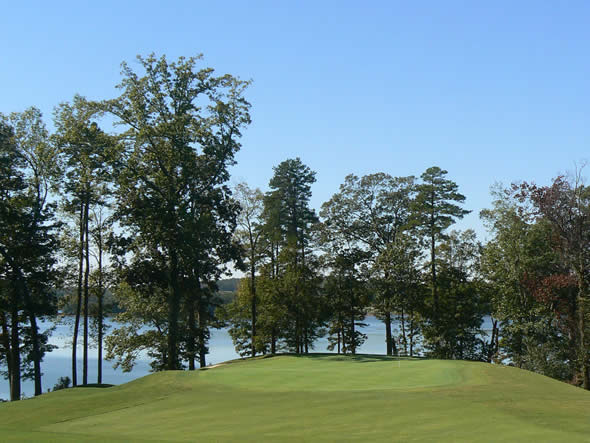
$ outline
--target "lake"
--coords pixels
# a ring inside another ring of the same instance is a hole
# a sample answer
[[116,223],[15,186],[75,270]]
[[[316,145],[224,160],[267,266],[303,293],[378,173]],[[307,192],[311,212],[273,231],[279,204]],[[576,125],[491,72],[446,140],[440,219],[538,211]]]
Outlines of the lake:
[[[43,377],[42,382],[44,392],[54,386],[62,375],[71,377],[71,342],[72,326],[68,324],[57,324],[49,342],[59,347],[46,355],[42,364]],[[211,336],[209,344],[210,352],[207,356],[207,364],[214,364],[233,359],[240,358],[233,346],[232,340],[226,328],[220,329],[211,329]],[[367,316],[364,321],[367,325],[359,330],[367,335],[367,341],[356,351],[360,353],[386,355],[384,324],[373,316]],[[125,373],[119,369],[112,369],[112,362],[103,361],[103,383],[112,384],[121,384],[146,375],[150,373],[149,361],[144,358],[138,360],[132,372]],[[89,363],[88,379],[89,383],[95,383],[97,379],[97,366],[96,349],[91,349],[89,355]],[[331,352],[327,350],[328,343],[327,336],[315,341],[313,352]],[[0,398],[9,399],[9,382],[5,379],[0,379]],[[34,392],[34,385],[32,381],[22,380],[22,391],[25,396],[32,396]],[[78,352],[78,378],[81,382],[82,354],[82,349],[79,345]],[[51,321],[41,322],[40,329],[44,330],[54,325]],[[491,328],[490,317],[485,317],[483,326],[486,330]],[[111,326],[114,322],[108,322]]]

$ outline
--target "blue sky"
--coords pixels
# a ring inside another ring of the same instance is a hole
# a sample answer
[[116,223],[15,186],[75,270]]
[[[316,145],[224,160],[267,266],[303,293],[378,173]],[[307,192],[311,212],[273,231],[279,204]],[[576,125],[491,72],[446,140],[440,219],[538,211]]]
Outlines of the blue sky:
[[204,65],[254,81],[246,95],[252,106],[253,123],[244,134],[232,181],[246,181],[265,190],[274,166],[285,159],[298,156],[318,174],[312,203],[318,210],[350,172],[359,175],[382,171],[395,175],[419,175],[432,164],[445,168],[467,198],[466,208],[474,211],[458,226],[475,228],[482,239],[486,236],[476,213],[490,205],[489,187],[496,181],[530,180],[542,184],[588,158],[590,135],[590,2],[499,1],[339,2],[273,1],[226,2],[171,1],[23,2],[4,3],[0,17],[0,112],[20,111],[31,105],[39,106],[49,121],[53,107],[78,93],[93,99],[116,97],[121,60],[132,62],[137,54],[165,54],[170,58],[204,53]]

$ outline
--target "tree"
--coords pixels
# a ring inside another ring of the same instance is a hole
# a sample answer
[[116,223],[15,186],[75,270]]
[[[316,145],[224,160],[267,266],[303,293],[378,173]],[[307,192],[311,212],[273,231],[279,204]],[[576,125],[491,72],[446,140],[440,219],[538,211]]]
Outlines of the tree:
[[[121,244],[134,245],[134,253],[157,259],[166,277],[167,336],[166,369],[179,369],[181,334],[179,319],[183,302],[187,302],[186,310],[191,324],[189,346],[196,340],[194,324],[197,316],[204,323],[209,291],[201,291],[211,283],[212,267],[237,257],[238,250],[232,241],[238,207],[230,197],[230,190],[225,184],[229,177],[228,169],[234,162],[234,156],[240,147],[238,139],[244,126],[249,123],[249,103],[241,96],[248,83],[229,75],[215,77],[212,68],[195,69],[201,57],[180,58],[174,63],[151,55],[146,58],[137,57],[144,75],[137,74],[124,62],[120,98],[101,103],[101,108],[113,115],[125,129],[121,136],[125,144],[118,167],[115,216],[128,240]],[[200,329],[199,341],[201,346],[200,359],[204,364],[206,331],[203,324]]]
[[265,204],[268,213],[275,212],[278,217],[274,222],[273,229],[281,234],[284,245],[294,249],[295,253],[294,257],[297,262],[304,264],[306,249],[309,243],[311,231],[310,226],[318,221],[315,212],[309,206],[309,201],[311,197],[311,185],[316,182],[315,172],[303,164],[300,158],[284,160],[277,166],[273,168],[274,174],[269,183],[270,190],[267,194]]
[[[556,303],[545,291],[551,288],[545,283],[567,272],[560,257],[552,248],[553,238],[549,224],[544,219],[536,219],[530,201],[521,199],[515,188],[503,189],[498,186],[491,192],[494,197],[493,208],[482,211],[481,216],[493,237],[484,247],[481,262],[483,281],[482,290],[489,292],[493,327],[488,357],[488,361],[509,362],[519,367],[564,380],[571,380],[573,371],[567,367],[576,361],[576,343],[575,315],[568,314],[570,303]],[[564,311],[558,313],[554,310],[558,307]],[[576,291],[569,295],[575,299]]]
[[424,312],[424,292],[423,277],[420,269],[423,256],[416,237],[409,231],[398,234],[394,243],[390,243],[377,257],[371,271],[373,278],[372,284],[376,294],[373,303],[380,317],[388,313],[392,317],[398,317],[400,324],[400,332],[399,341],[405,355],[413,356],[417,349],[418,337],[420,333],[421,316]]
[[281,294],[289,314],[287,327],[284,331],[288,345],[298,353],[306,353],[312,345],[321,323],[318,315],[320,302],[319,283],[313,267],[315,259],[311,254],[310,247],[312,240],[312,226],[318,221],[315,211],[310,208],[311,186],[315,181],[315,172],[302,163],[300,158],[284,160],[274,168],[274,174],[269,183],[270,191],[265,195],[263,216],[265,220],[264,230],[270,250],[271,264],[274,268],[272,275],[277,280],[275,288]]
[[462,204],[466,197],[458,192],[458,185],[454,182],[445,178],[447,171],[435,166],[427,169],[421,176],[422,182],[416,186],[417,193],[413,205],[413,222],[429,244],[430,256],[431,290],[433,302],[432,311],[432,317],[435,324],[439,314],[439,300],[437,274],[436,248],[438,243],[446,238],[445,232],[454,222],[470,212],[461,208],[458,204]]
[[251,335],[251,355],[254,357],[257,351],[256,346],[256,341],[257,306],[258,302],[256,292],[256,275],[258,264],[262,258],[261,236],[262,232],[262,214],[264,207],[264,196],[260,189],[250,189],[246,183],[241,183],[237,185],[235,190],[236,198],[240,204],[241,210],[238,220],[239,229],[237,231],[238,240],[244,249],[247,257],[247,262],[250,276],[248,288],[249,292],[251,323],[250,327]]
[[365,317],[369,297],[366,281],[366,267],[367,253],[357,248],[352,249],[333,249],[324,257],[331,272],[326,278],[324,288],[328,298],[327,303],[330,312],[329,349],[333,350],[337,346],[337,352],[356,354],[356,350],[365,342],[367,335],[356,329],[367,325],[363,321]]
[[[65,170],[63,186],[63,198],[62,205],[65,213],[74,219],[78,229],[78,240],[73,240],[76,244],[78,259],[77,298],[72,347],[72,385],[77,386],[77,348],[80,317],[83,313],[83,385],[88,384],[89,322],[89,310],[90,290],[89,286],[91,246],[90,220],[92,211],[103,211],[107,204],[105,200],[109,182],[112,176],[110,169],[111,157],[115,155],[116,142],[113,137],[104,133],[93,120],[97,117],[97,109],[83,97],[76,95],[71,103],[64,103],[57,107],[54,114],[56,133],[53,138],[55,144],[59,148]],[[102,261],[102,244],[100,257]]]
[[71,381],[69,377],[65,376],[66,377],[60,377],[57,382],[54,386],[52,390],[53,391],[55,391],[69,388]]
[[[115,361],[114,368],[121,367],[124,372],[128,372],[133,369],[140,352],[146,352],[151,359],[150,365],[153,371],[166,369],[169,363],[167,340],[168,329],[166,300],[167,296],[167,282],[163,270],[154,263],[147,261],[141,261],[124,268],[120,284],[116,286],[115,297],[122,312],[116,315],[115,320],[122,325],[112,331],[106,339],[106,359]],[[182,367],[178,360],[177,368]]]
[[479,263],[480,247],[473,230],[467,230],[462,232],[452,231],[436,250],[439,258],[439,273],[438,277],[439,291],[439,311],[436,319],[426,319],[423,329],[425,347],[429,350],[428,354],[436,358],[472,360],[483,360],[487,359],[485,343],[482,339],[483,333],[481,327],[484,315],[488,312],[489,304],[484,292],[479,289]]
[[[359,178],[353,175],[347,176],[338,193],[322,206],[321,215],[325,226],[344,242],[361,249],[369,254],[368,260],[374,265],[381,254],[396,241],[399,235],[409,227],[410,213],[410,205],[414,192],[414,177],[393,177],[384,173],[376,173]],[[397,353],[392,332],[392,320],[395,309],[393,302],[395,296],[390,286],[382,283],[389,280],[389,268],[374,268],[372,273],[374,278],[380,281],[375,284],[379,301],[376,306],[385,324],[387,356]]]
[[8,379],[9,379],[11,400],[20,400],[20,387],[21,359],[19,350],[20,344],[18,321],[19,297],[12,287],[9,263],[10,258],[4,238],[8,238],[4,228],[9,226],[9,221],[17,220],[20,213],[13,203],[17,195],[26,188],[25,179],[22,169],[23,163],[14,141],[14,130],[7,122],[0,120],[0,193],[1,197],[0,204],[0,227],[2,234],[2,255],[0,259],[1,270],[0,291],[2,306],[1,313],[3,358],[6,362]]
[[323,252],[322,261],[327,273],[323,289],[326,294],[329,311],[329,349],[333,350],[336,346],[338,354],[342,352],[355,354],[357,349],[368,338],[356,328],[362,327],[369,299],[367,284],[368,266],[372,253],[363,248],[343,227],[342,220],[337,215],[340,208],[333,198],[330,202],[323,205],[321,214],[325,221],[317,226],[319,244]]
[[228,332],[232,338],[236,352],[242,357],[249,356],[254,356],[256,351],[266,353],[266,343],[258,336],[254,336],[252,331],[253,327],[252,317],[253,293],[251,289],[251,279],[247,277],[240,280],[234,300],[226,305],[220,307],[222,319],[229,321],[230,325]]
[[275,262],[270,262],[262,266],[257,281],[258,312],[257,319],[257,340],[256,347],[264,354],[268,352],[275,354],[281,347],[280,339],[283,331],[286,330],[286,326],[288,315],[287,307],[282,290],[282,271],[278,270]]
[[587,318],[590,305],[590,188],[584,185],[580,172],[578,171],[571,181],[562,176],[557,177],[549,187],[539,187],[533,184],[524,184],[517,190],[521,199],[529,198],[537,215],[544,218],[549,224],[555,237],[553,245],[564,259],[575,277],[577,284],[577,297],[575,301],[575,313],[577,320],[577,329],[578,337],[577,344],[578,352],[577,358],[580,375],[584,389],[590,389],[590,359],[588,334],[589,330]]
[[[97,360],[97,383],[102,385],[103,344],[104,340],[105,324],[104,325],[105,292],[108,288],[111,275],[106,269],[104,263],[104,259],[108,250],[107,243],[108,238],[112,233],[112,218],[107,216],[105,206],[99,205],[93,209],[90,219],[91,230],[89,234],[93,240],[96,249],[95,256],[97,263],[97,267],[93,275],[89,276],[94,280],[93,286],[97,304],[95,313],[96,339],[98,351]],[[102,192],[103,196],[106,193]]]
[[[35,382],[35,395],[42,394],[41,375],[41,362],[45,352],[52,349],[47,344],[46,334],[39,331],[37,320],[39,316],[53,313],[54,307],[51,284],[57,280],[55,253],[57,244],[55,232],[59,225],[53,221],[54,205],[48,201],[49,194],[59,177],[59,170],[56,152],[50,144],[40,111],[35,108],[31,108],[22,113],[13,113],[6,117],[0,115],[0,164],[3,174],[0,207],[0,280],[3,280],[1,297],[6,304],[7,309],[3,309],[2,326],[3,343],[7,358],[12,400],[20,400],[20,383],[22,364],[30,361],[33,366],[32,376]],[[21,329],[20,324],[26,317],[31,327]],[[10,319],[10,337],[8,337],[8,315]],[[20,355],[23,351],[27,352],[24,362]]]

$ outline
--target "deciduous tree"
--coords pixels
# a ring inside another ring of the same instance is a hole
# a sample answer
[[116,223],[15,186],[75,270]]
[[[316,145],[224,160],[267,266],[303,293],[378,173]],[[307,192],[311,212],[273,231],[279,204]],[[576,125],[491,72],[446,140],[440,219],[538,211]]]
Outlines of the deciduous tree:
[[[49,195],[60,175],[56,152],[50,143],[40,110],[30,107],[22,113],[14,113],[6,117],[0,115],[0,166],[3,171],[0,207],[0,278],[3,282],[1,299],[6,303],[2,318],[3,343],[7,353],[12,400],[20,399],[20,382],[22,366],[21,352],[25,351],[24,341],[30,342],[30,353],[24,360],[32,362],[36,396],[42,394],[41,375],[41,363],[44,353],[48,350],[46,334],[40,331],[37,321],[40,316],[52,313],[55,307],[52,296],[52,285],[57,279],[55,251],[57,246],[55,231],[59,224],[53,219],[54,206],[49,200]],[[21,328],[20,324],[26,318],[30,325],[29,329]],[[10,337],[8,338],[7,316],[10,316]]]
[[261,236],[263,232],[262,226],[263,222],[262,218],[264,207],[264,195],[258,188],[254,189],[249,188],[246,183],[241,183],[236,186],[235,193],[235,197],[240,204],[241,210],[238,220],[238,228],[237,232],[238,240],[244,249],[247,264],[249,272],[249,282],[248,286],[249,293],[251,322],[250,326],[251,338],[251,344],[250,348],[252,357],[256,355],[257,311],[258,300],[256,292],[256,274],[258,271],[258,265],[262,261],[263,255],[262,241]]
[[[359,178],[353,175],[347,176],[338,193],[322,206],[321,216],[324,224],[343,241],[363,250],[369,254],[369,261],[375,265],[378,256],[396,242],[399,235],[409,227],[410,207],[414,191],[414,177],[393,177],[384,173],[376,173]],[[376,297],[379,301],[376,306],[385,324],[387,354],[392,355],[397,352],[392,331],[392,321],[395,309],[394,302],[395,295],[388,284],[381,284],[388,280],[390,272],[388,268],[373,268],[373,278],[380,281],[373,286],[377,292]]]
[[[60,152],[65,171],[62,186],[62,207],[65,213],[69,215],[78,229],[77,239],[71,241],[76,244],[78,263],[76,311],[72,347],[72,385],[77,386],[77,348],[80,316],[83,320],[83,354],[82,385],[88,384],[89,326],[89,311],[90,295],[89,278],[91,271],[90,259],[91,253],[91,243],[90,220],[92,211],[103,211],[106,206],[108,184],[112,177],[111,166],[117,144],[114,138],[101,130],[96,122],[97,114],[96,108],[84,98],[76,95],[71,103],[63,103],[56,108],[54,115],[56,130],[53,139]],[[103,250],[101,244],[101,259]]]
[[[240,149],[239,138],[243,127],[249,123],[249,105],[242,95],[247,83],[229,75],[215,76],[212,68],[196,69],[201,57],[181,58],[174,62],[151,55],[145,58],[137,57],[142,73],[136,72],[123,62],[121,97],[102,103],[102,109],[115,116],[125,130],[121,135],[125,141],[117,181],[115,214],[124,235],[141,247],[135,248],[135,254],[142,254],[142,248],[149,250],[149,256],[159,255],[167,283],[167,369],[179,368],[181,336],[179,318],[184,300],[188,302],[187,315],[195,318],[195,306],[200,307],[198,317],[204,321],[206,296],[201,289],[211,284],[211,265],[227,262],[229,257],[237,255],[237,250],[231,244],[238,207],[230,197],[230,191],[226,184],[235,153]],[[205,330],[201,326],[200,345],[204,352]],[[200,352],[200,360],[204,363],[204,353]],[[199,304],[192,303],[196,295]]]

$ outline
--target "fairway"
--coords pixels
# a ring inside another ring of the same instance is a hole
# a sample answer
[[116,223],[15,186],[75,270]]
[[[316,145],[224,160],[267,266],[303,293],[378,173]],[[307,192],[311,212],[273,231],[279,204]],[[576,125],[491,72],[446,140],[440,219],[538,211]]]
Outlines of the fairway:
[[283,356],[237,361],[214,368],[192,372],[163,372],[150,375],[124,385],[108,388],[79,388],[60,391],[25,401],[0,405],[0,433],[3,441],[260,441],[503,441],[588,441],[590,437],[590,394],[578,388],[516,368],[470,362],[411,359],[396,360],[381,356],[341,356],[316,354],[305,356]]

